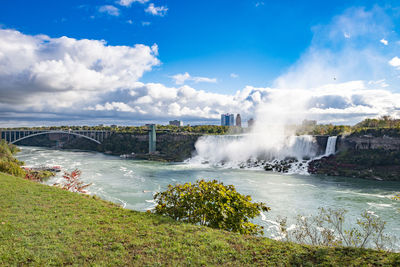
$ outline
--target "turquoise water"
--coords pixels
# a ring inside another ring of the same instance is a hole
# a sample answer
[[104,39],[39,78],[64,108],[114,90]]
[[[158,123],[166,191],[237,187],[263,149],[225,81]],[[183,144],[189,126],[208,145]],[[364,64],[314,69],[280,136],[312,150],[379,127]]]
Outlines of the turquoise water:
[[[28,166],[49,165],[60,165],[63,170],[70,171],[78,167],[82,172],[82,180],[86,183],[93,183],[89,188],[90,193],[111,201],[122,204],[129,209],[144,211],[153,207],[153,193],[166,188],[168,184],[191,182],[201,178],[210,179],[217,179],[227,184],[234,184],[238,191],[252,196],[253,200],[265,202],[272,210],[265,214],[265,218],[259,218],[255,221],[271,230],[266,232],[267,236],[273,237],[273,223],[278,216],[288,217],[289,222],[293,222],[297,214],[307,215],[316,214],[319,207],[344,208],[349,211],[348,215],[349,221],[355,221],[363,211],[367,210],[380,217],[387,222],[388,233],[400,238],[400,202],[390,199],[396,192],[400,192],[400,182],[391,182],[373,181],[353,178],[297,175],[288,175],[257,170],[228,169],[182,163],[177,164],[128,160],[95,152],[65,151],[34,147],[21,147],[22,151],[16,156]],[[52,185],[60,180],[61,174],[46,182]]]

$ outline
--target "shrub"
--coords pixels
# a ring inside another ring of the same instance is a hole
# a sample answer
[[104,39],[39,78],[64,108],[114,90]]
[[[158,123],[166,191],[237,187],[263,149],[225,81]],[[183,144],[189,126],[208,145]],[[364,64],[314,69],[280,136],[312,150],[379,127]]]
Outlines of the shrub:
[[278,219],[279,225],[279,231],[284,240],[304,244],[319,245],[335,247],[336,246],[343,246],[364,248],[368,246],[381,250],[392,250],[396,238],[385,234],[385,230],[386,222],[382,221],[379,217],[366,211],[361,214],[361,218],[358,218],[356,223],[357,227],[353,227],[349,229],[345,229],[345,215],[347,211],[343,209],[328,209],[320,208],[318,214],[313,216],[304,216],[298,215],[296,222],[295,227],[287,228],[287,218]]
[[42,170],[37,170],[39,171],[33,170],[30,170],[26,171],[25,179],[28,180],[39,182],[41,182],[46,179],[51,178],[49,177],[55,176],[55,173],[50,171]]
[[70,191],[72,192],[87,193],[87,190],[83,190],[92,184],[85,184],[81,181],[80,180],[81,171],[77,169],[76,169],[70,173],[66,172],[65,171],[63,177],[66,181],[62,184],[54,184],[54,186],[57,186],[64,190]]
[[0,140],[0,172],[8,173],[9,174],[20,177],[24,177],[25,176],[25,172],[20,166],[24,163],[16,159],[13,155],[19,151],[19,148],[14,145],[10,144],[7,144],[5,140]]
[[10,174],[14,176],[20,177],[24,177],[26,173],[20,166],[19,164],[12,161],[4,160],[0,160],[0,172],[2,172]]
[[169,185],[166,191],[157,193],[154,197],[156,201],[155,213],[169,216],[178,221],[182,221],[190,223],[208,226],[214,228],[227,230],[228,231],[254,235],[263,233],[261,226],[252,223],[248,220],[260,215],[260,211],[267,211],[271,209],[263,203],[253,203],[250,196],[246,196],[238,193],[233,185],[225,185],[215,180],[211,181],[199,180],[193,184],[189,183],[174,185]]

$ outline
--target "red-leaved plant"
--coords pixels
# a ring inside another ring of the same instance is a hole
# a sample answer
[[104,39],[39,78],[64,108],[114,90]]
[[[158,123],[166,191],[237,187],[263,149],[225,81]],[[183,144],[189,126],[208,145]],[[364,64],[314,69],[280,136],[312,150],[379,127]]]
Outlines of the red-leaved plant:
[[64,172],[63,178],[67,181],[63,184],[53,184],[65,190],[73,192],[86,193],[88,192],[85,190],[83,190],[92,184],[85,184],[81,181],[80,180],[81,171],[77,169],[76,169],[70,173],[66,172]]
[[26,171],[25,179],[28,180],[39,182],[41,181],[41,180],[38,174],[30,171],[28,171],[27,173]]

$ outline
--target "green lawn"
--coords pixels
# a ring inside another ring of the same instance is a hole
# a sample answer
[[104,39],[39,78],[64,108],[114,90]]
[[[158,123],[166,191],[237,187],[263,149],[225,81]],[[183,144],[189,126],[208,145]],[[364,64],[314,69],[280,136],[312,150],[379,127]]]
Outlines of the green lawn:
[[37,266],[48,265],[68,265],[139,266],[180,265],[211,266],[220,265],[235,266],[252,265],[275,266],[299,265],[306,266],[313,265],[372,266],[377,265],[400,266],[400,254],[349,248],[330,248],[306,246],[274,241],[266,238],[246,236],[213,229],[180,223],[155,215],[123,209],[104,201],[6,175],[0,173],[0,265],[33,265]]

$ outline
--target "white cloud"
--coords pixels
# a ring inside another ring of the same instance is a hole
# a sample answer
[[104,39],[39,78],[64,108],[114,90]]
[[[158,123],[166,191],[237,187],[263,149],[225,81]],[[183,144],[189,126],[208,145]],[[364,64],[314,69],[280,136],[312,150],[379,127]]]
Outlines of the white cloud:
[[386,45],[388,45],[388,41],[383,38],[379,41],[383,44]]
[[143,45],[137,45],[133,47],[123,46],[108,46],[105,41],[89,40],[85,39],[81,40],[65,37],[53,38],[43,35],[32,36],[23,34],[14,30],[0,30],[0,111],[6,109],[18,110],[55,111],[74,107],[73,111],[79,112],[80,108],[88,103],[99,101],[104,94],[112,93],[124,88],[129,88],[147,71],[151,70],[153,66],[159,65],[159,61],[156,57],[157,51],[157,46],[150,47]]
[[240,76],[238,74],[232,73],[230,75],[231,78],[237,78]]
[[[396,52],[395,47],[387,47],[387,49],[381,49],[381,45],[376,42],[376,36],[383,34],[390,34],[392,25],[390,20],[383,10],[378,7],[368,10],[362,8],[352,8],[346,11],[342,14],[333,18],[329,24],[318,27],[314,29],[314,35],[311,45],[295,64],[293,64],[287,72],[276,79],[273,85],[280,88],[315,88],[322,85],[334,82],[339,83],[354,80],[380,80],[386,77],[386,82],[393,90],[400,81],[394,77],[397,76],[394,70],[387,64],[389,56]],[[351,39],[347,39],[343,38],[343,32],[351,32]],[[396,63],[395,59],[390,62]]]
[[[243,118],[248,118],[258,114],[257,116],[270,116],[274,113],[264,115],[263,110],[284,112],[289,123],[301,121],[296,119],[307,117],[324,122],[333,122],[354,123],[368,117],[377,117],[388,114],[400,117],[400,94],[391,92],[378,86],[382,81],[367,83],[360,81],[353,81],[344,83],[325,85],[317,88],[303,89],[287,89],[259,88],[248,86],[233,95],[218,94],[195,89],[186,85],[179,87],[168,87],[159,83],[137,84],[128,90],[134,93],[124,97],[122,102],[118,100],[107,101],[103,104],[98,104],[87,109],[108,112],[121,110],[149,118],[167,119],[171,117],[211,119],[217,120],[222,112],[241,113]],[[121,102],[127,105],[116,104]]]
[[151,23],[152,22],[142,21],[142,26],[149,26]]
[[87,108],[87,110],[104,111],[111,111],[113,110],[123,112],[135,112],[136,110],[128,105],[124,103],[120,102],[112,102],[110,103],[108,102],[103,105],[101,105],[97,104],[95,107],[91,107]]
[[134,21],[130,20],[125,21],[129,24],[133,24],[133,22]]
[[217,81],[217,79],[216,78],[198,77],[192,77],[189,73],[185,72],[184,74],[177,74],[171,77],[174,81],[176,84],[181,85],[185,83],[187,81],[191,81],[196,83],[203,82],[212,83],[216,83]]
[[388,63],[392,66],[398,68],[400,68],[400,58],[396,56],[392,58]]
[[143,4],[148,2],[150,0],[120,0],[116,2],[119,4],[119,5],[128,7],[131,6],[132,3],[137,2]]
[[[33,118],[33,114],[43,119],[78,118],[112,118],[119,121],[144,120],[168,120],[172,117],[187,120],[213,120],[217,122],[221,113],[240,113],[245,120],[256,115],[261,121],[263,117],[292,120],[310,118],[323,122],[355,123],[367,117],[376,117],[384,115],[400,116],[400,100],[398,70],[400,66],[400,57],[394,57],[397,52],[395,46],[381,47],[374,36],[390,35],[390,22],[379,9],[368,10],[360,9],[351,9],[333,19],[331,23],[314,28],[314,36],[311,46],[289,70],[274,81],[272,88],[261,88],[247,86],[233,94],[224,94],[208,92],[186,85],[185,82],[217,82],[216,78],[193,77],[188,73],[177,74],[172,77],[177,85],[169,87],[159,83],[143,83],[139,81],[145,71],[149,71],[158,64],[158,46],[137,45],[132,47],[124,46],[108,46],[105,41],[89,40],[78,40],[66,37],[53,38],[43,35],[34,36],[26,35],[14,30],[0,30],[0,121]],[[352,34],[349,40],[342,36],[344,31]],[[397,42],[396,36],[390,36],[391,42]]]
[[163,16],[167,14],[168,8],[164,6],[157,7],[152,3],[150,3],[148,7],[148,8],[145,9],[146,12],[153,15],[158,16]]
[[346,39],[349,39],[351,36],[349,33],[345,32],[343,34]]
[[120,14],[120,13],[119,9],[111,5],[105,5],[98,8],[99,12],[109,14],[107,15],[115,16],[119,16]]

